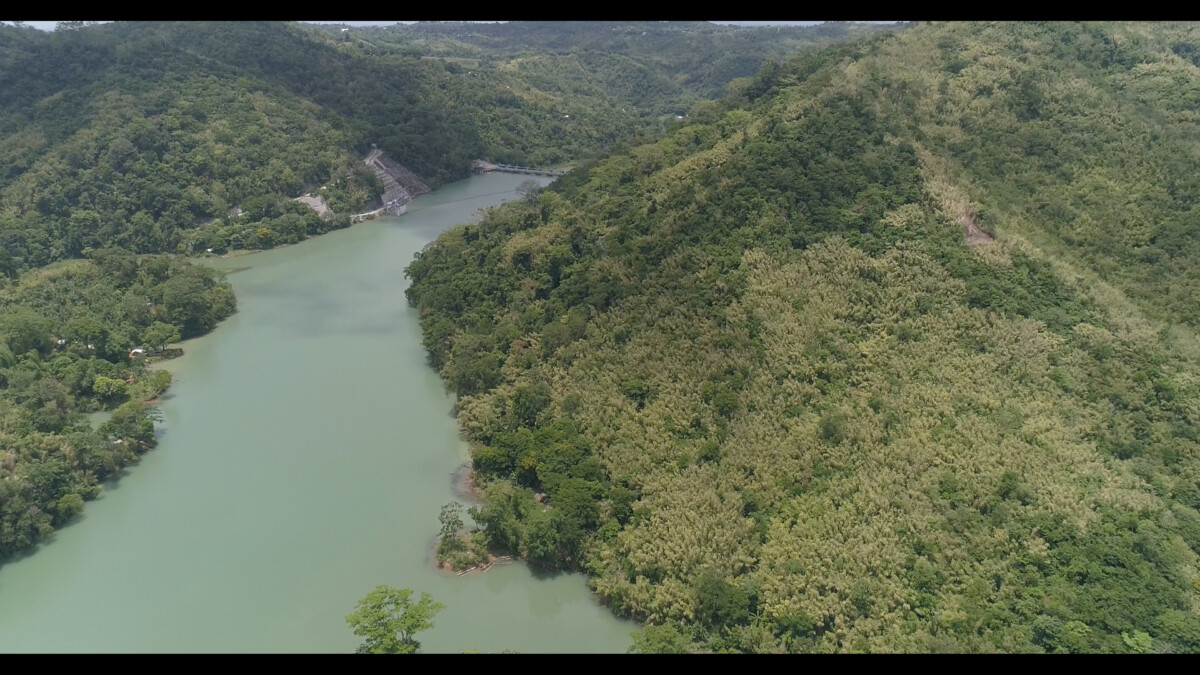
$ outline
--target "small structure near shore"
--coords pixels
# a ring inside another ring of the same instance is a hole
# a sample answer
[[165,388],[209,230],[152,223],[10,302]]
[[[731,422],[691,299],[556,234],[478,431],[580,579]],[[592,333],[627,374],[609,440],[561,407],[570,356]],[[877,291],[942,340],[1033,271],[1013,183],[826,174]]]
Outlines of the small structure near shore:
[[175,352],[177,355],[182,353],[182,349],[154,349],[148,350],[144,348],[135,348],[130,350],[129,355],[131,359],[144,356],[148,357],[164,355],[170,352]]

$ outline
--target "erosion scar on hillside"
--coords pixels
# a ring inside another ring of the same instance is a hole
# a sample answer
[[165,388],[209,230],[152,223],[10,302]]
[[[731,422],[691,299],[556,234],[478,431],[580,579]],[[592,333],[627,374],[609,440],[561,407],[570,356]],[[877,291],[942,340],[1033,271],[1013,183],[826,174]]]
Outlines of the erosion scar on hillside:
[[959,222],[964,226],[965,232],[965,240],[968,247],[975,247],[993,242],[993,238],[976,225],[968,214],[959,217]]
[[976,224],[974,210],[966,192],[948,178],[945,165],[924,147],[917,144],[917,151],[929,191],[940,204],[940,208],[951,215],[964,228],[965,244],[972,248],[993,242],[993,237]]

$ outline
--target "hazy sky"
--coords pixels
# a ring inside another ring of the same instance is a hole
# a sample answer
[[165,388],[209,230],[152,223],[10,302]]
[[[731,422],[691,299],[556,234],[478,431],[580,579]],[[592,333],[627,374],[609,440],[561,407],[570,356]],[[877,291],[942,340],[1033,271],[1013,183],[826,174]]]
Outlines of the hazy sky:
[[[727,25],[758,26],[785,25],[815,25],[823,22],[817,21],[715,21],[711,23]],[[311,21],[310,23],[335,23],[353,26],[386,26],[398,23],[415,23],[413,22],[389,21]],[[54,29],[57,21],[25,21],[27,25],[48,31]]]

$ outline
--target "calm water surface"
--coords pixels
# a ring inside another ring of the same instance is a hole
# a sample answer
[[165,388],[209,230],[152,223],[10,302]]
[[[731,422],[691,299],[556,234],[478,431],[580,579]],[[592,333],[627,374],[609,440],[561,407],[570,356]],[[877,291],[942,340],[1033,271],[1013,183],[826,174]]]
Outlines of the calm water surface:
[[426,361],[416,312],[405,303],[403,269],[423,246],[448,226],[470,220],[475,209],[512,198],[524,176],[493,174],[455,183],[414,202],[404,217],[365,223],[287,248],[217,262],[222,268],[247,268],[231,275],[240,310],[208,336],[187,343],[185,356],[169,364],[176,381],[162,405],[162,444],[88,506],[84,515],[29,555],[0,567],[0,652],[351,652],[359,642],[343,620],[360,597],[380,583],[429,592],[446,607],[420,639],[426,652],[494,651],[551,652],[625,651],[634,625],[617,620],[595,603],[580,575],[537,578],[524,565],[513,564],[461,577],[439,573],[429,562],[440,507],[453,499],[451,473],[466,459],[451,414],[452,400]]

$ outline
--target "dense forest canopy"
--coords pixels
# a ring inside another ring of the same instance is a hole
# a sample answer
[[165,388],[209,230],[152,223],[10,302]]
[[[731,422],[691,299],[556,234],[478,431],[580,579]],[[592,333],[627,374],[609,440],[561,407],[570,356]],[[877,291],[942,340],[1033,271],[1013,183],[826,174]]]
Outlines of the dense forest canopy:
[[[1200,244],[1194,234],[1200,199],[1200,28],[1192,24],[987,23],[740,29],[695,22],[431,23],[354,30],[292,23],[121,22],[50,32],[0,25],[0,560],[29,547],[77,514],[102,483],[155,444],[153,402],[171,380],[128,352],[203,334],[236,309],[231,288],[218,274],[173,255],[283,245],[341,226],[382,188],[360,159],[373,143],[434,186],[465,176],[471,159],[578,167],[554,184],[446,233],[407,267],[431,359],[452,391],[488,501],[473,514],[488,542],[545,569],[582,570],[614,611],[648,623],[635,639],[636,651],[829,652],[1200,652]],[[305,192],[321,195],[337,216],[324,219],[293,199]],[[84,414],[103,409],[113,416],[94,430]]]
[[614,611],[649,622],[634,644],[641,651],[1200,652],[1200,387],[1195,210],[1200,194],[1194,93],[1200,90],[1200,29],[1191,24],[928,24],[768,65],[657,141],[626,147],[528,200],[493,209],[483,221],[447,232],[408,267],[432,362],[458,397],[458,416],[489,497],[476,516],[491,542],[548,569],[581,569]]
[[[170,385],[168,371],[147,369],[144,358],[130,358],[131,348],[145,346],[154,349],[206,332],[236,309],[231,287],[211,270],[172,256],[135,256],[119,250],[99,250],[87,260],[67,261],[28,273],[0,289],[0,561],[24,549],[68,521],[99,493],[100,485],[157,443],[153,424],[156,414],[150,403]],[[94,429],[85,413],[110,410],[113,416]]]
[[[694,103],[701,89],[667,78],[645,59],[648,54],[674,54],[678,74],[708,66],[686,53],[699,43],[675,41],[694,27],[669,25],[629,54],[576,53],[570,45],[588,45],[589,31],[572,31],[561,41],[541,46],[539,23],[506,27],[506,40],[530,39],[518,56],[471,65],[441,57],[446,42],[414,46],[396,35],[281,22],[66,22],[52,34],[17,25],[0,25],[0,437],[0,560],[29,546],[69,520],[101,484],[155,444],[153,400],[169,385],[169,373],[151,370],[129,350],[159,351],[173,342],[205,333],[235,310],[232,289],[219,275],[170,255],[268,248],[350,225],[350,215],[380,195],[383,186],[361,160],[373,144],[435,186],[466,176],[473,158],[540,165],[594,158],[624,140],[665,130]],[[844,28],[800,34],[762,33],[757,40],[708,41],[705,54],[743,58],[742,75],[796,47],[877,30]],[[304,193],[320,195],[334,215],[325,218],[294,199]],[[83,413],[112,410],[112,419],[93,431]],[[720,87],[734,71],[703,72],[708,87]]]
[[[491,63],[501,69],[520,69],[541,61],[553,70],[561,63],[574,64],[562,56],[575,55],[588,66],[578,74],[569,71],[558,73],[563,83],[539,88],[547,92],[568,91],[572,84],[593,78],[614,80],[616,98],[622,102],[654,108],[697,98],[718,98],[726,84],[735,79],[754,75],[766,60],[782,60],[803,47],[828,44],[895,28],[887,25],[828,22],[812,26],[737,27],[701,22],[518,21],[488,24],[465,22],[420,22],[409,25],[355,29],[355,39],[392,43],[427,57],[462,63]],[[340,31],[339,25],[325,28]]]
[[[324,27],[278,22],[119,22],[46,33],[30,28],[0,25],[0,246],[19,268],[32,268],[108,246],[141,253],[268,248],[349,224],[348,216],[380,194],[381,186],[360,160],[373,143],[433,186],[467,176],[472,159],[539,166],[588,159],[641,132],[656,133],[686,113],[698,96],[800,45],[830,40],[826,33],[758,34],[757,39],[709,40],[699,53],[690,41],[675,45],[685,27],[659,30],[631,55],[538,46],[539,23],[505,28],[509,41],[531,38],[519,55],[472,65],[433,56],[449,38],[412,44],[411,34],[383,31],[329,31]],[[741,59],[739,67],[706,74],[704,88],[687,84],[685,76],[710,67],[717,56]],[[323,197],[336,217],[326,221],[291,199],[310,192]],[[646,53],[672,55],[671,78]],[[586,30],[564,34],[565,43],[589,44]],[[860,32],[843,27],[836,35],[850,37]]]

